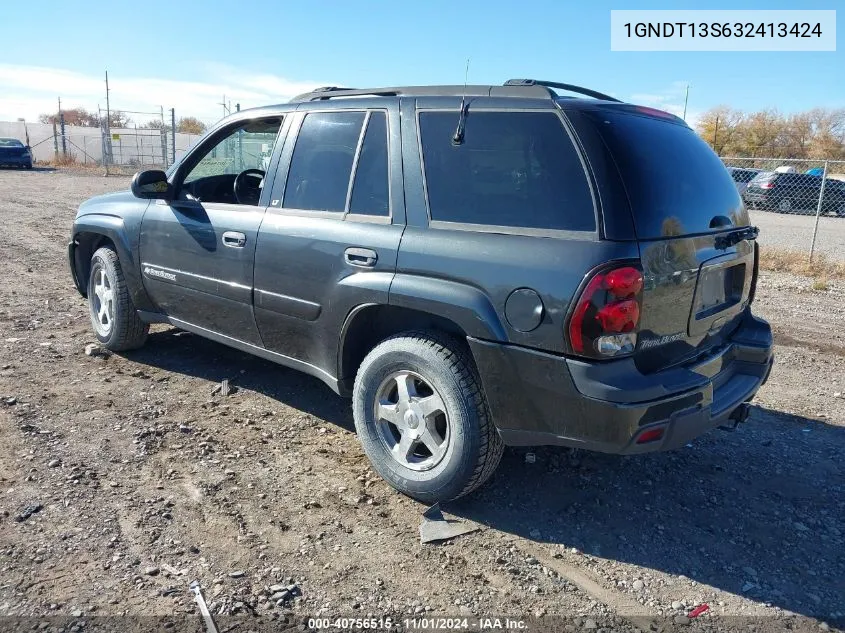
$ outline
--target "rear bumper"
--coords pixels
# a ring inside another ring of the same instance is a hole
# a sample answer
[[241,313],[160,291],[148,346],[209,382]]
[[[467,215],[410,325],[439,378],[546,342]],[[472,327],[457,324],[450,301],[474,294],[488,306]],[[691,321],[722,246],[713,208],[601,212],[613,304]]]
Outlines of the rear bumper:
[[[767,322],[746,312],[741,325],[725,345],[692,364],[643,375],[630,359],[606,362],[586,362],[519,347],[469,339],[496,426],[506,444],[519,446],[538,445],[562,445],[609,453],[628,454],[674,449],[709,430],[744,416],[746,405],[768,377],[773,361],[771,328]],[[659,437],[646,443],[636,443],[646,431],[663,430]]]
[[32,160],[31,156],[0,156],[0,165],[17,166],[27,166],[32,164]]

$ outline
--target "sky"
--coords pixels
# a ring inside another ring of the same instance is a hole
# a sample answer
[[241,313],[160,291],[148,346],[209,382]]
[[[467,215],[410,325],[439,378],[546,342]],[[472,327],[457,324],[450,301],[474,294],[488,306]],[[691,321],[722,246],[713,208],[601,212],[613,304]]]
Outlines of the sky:
[[[3,2],[0,24],[0,121],[37,120],[38,114],[56,111],[59,96],[64,107],[105,108],[105,70],[109,72],[111,108],[145,113],[129,115],[137,124],[149,120],[162,109],[175,108],[177,117],[195,116],[209,124],[223,116],[223,99],[244,108],[282,102],[314,87],[328,85],[364,87],[399,85],[463,83],[466,60],[470,58],[469,83],[499,84],[510,78],[532,77],[587,86],[624,100],[682,114],[685,90],[689,84],[688,121],[693,122],[707,109],[722,104],[745,110],[776,108],[785,113],[820,107],[845,107],[845,43],[840,35],[837,52],[610,52],[610,9],[704,9],[711,3],[686,1],[514,0],[335,1],[250,0],[246,2],[222,2],[218,0],[151,0],[74,5],[63,1]],[[837,33],[844,33],[845,6],[838,0],[819,1],[741,0],[723,8],[746,9],[842,9],[837,16]],[[99,16],[97,7],[108,7]]]

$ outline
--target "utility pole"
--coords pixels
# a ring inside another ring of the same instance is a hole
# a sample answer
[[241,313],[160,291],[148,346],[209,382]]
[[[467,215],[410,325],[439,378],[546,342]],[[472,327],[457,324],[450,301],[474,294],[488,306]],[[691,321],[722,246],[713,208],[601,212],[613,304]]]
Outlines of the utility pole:
[[713,148],[717,153],[718,156],[719,152],[717,149],[717,136],[718,132],[719,116],[717,115],[715,120],[715,124],[713,142]]
[[104,148],[103,162],[105,163],[106,171],[106,175],[108,175],[108,167],[112,160],[112,142],[110,130],[110,111],[108,73],[106,69],[105,74],[106,98],[106,120],[103,128],[104,140],[103,144]]
[[686,85],[685,98],[683,114],[683,119],[686,120],[687,106],[688,102],[689,90],[689,84]]

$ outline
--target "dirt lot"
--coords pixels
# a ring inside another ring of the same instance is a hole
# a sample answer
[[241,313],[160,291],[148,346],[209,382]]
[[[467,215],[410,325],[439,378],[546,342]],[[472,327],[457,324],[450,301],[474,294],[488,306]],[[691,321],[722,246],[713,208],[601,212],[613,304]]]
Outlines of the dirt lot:
[[[416,615],[477,616],[566,616],[570,630],[684,627],[690,630],[824,630],[845,624],[845,321],[845,282],[832,280],[828,292],[813,291],[805,278],[762,274],[756,307],[775,327],[778,360],[769,383],[759,393],[750,421],[734,433],[715,431],[677,452],[626,458],[554,449],[508,451],[496,475],[481,492],[443,508],[459,520],[477,522],[482,530],[439,545],[420,545],[418,530],[423,507],[393,491],[372,473],[354,435],[350,406],[317,380],[175,330],[158,326],[143,351],[103,358],[83,354],[92,341],[86,305],[73,289],[66,265],[66,241],[76,207],[85,197],[127,186],[128,180],[38,170],[31,172],[0,171],[0,249],[4,269],[0,291],[0,628],[9,629],[16,618],[56,616],[52,623],[92,628],[106,616],[160,616],[175,622],[197,611],[187,586],[198,579],[215,616],[238,631],[254,630],[259,622],[294,622],[313,615],[402,618]],[[226,377],[238,390],[227,398],[211,392]],[[684,614],[704,602],[710,609],[691,621]]]

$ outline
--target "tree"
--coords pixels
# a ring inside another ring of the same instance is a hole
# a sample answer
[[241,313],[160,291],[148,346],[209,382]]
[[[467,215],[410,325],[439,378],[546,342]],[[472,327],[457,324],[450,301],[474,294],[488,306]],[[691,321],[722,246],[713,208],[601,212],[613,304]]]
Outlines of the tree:
[[735,110],[727,106],[722,105],[705,112],[698,121],[697,130],[700,136],[711,145],[720,156],[736,154],[742,142],[742,126],[745,116],[741,111]]
[[195,117],[183,117],[178,120],[176,131],[182,133],[198,135],[204,133],[207,126],[201,121]]
[[[81,107],[62,110],[64,117],[65,125],[71,126],[94,127],[99,127],[102,121],[100,115],[96,113],[88,111]],[[118,128],[125,127],[129,124],[130,118],[124,113],[118,110],[110,111],[109,122],[110,127]],[[60,117],[58,112],[51,114],[41,114],[39,117],[39,122],[44,123],[60,123]]]
[[818,108],[785,116],[776,110],[763,110],[746,114],[723,105],[702,114],[697,127],[698,134],[721,156],[741,156],[771,158],[810,159],[845,159],[845,109]]

